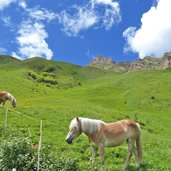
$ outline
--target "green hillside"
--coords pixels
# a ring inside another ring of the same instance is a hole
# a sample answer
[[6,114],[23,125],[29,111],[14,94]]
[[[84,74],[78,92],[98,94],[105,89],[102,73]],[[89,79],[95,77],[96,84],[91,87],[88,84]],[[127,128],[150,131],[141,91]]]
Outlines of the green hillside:
[[0,55],[0,64],[10,63],[14,63],[18,61],[19,61],[19,60],[13,57],[5,55]]
[[[41,118],[43,121],[43,145],[52,145],[53,152],[56,157],[61,156],[77,159],[77,163],[82,170],[93,170],[88,163],[91,156],[91,149],[89,146],[88,139],[83,135],[76,139],[72,145],[68,145],[65,141],[71,119],[78,116],[100,119],[110,123],[125,118],[130,118],[140,122],[142,129],[142,134],[144,154],[144,165],[140,170],[147,171],[167,171],[171,170],[171,133],[170,129],[171,117],[171,70],[164,70],[132,71],[124,73],[120,72],[109,72],[91,67],[84,67],[62,62],[48,61],[44,59],[38,58],[29,59],[24,61],[19,61],[10,57],[8,58],[0,56],[0,91],[6,90],[15,96],[17,100],[17,108],[13,110],[23,113],[22,114],[9,111],[9,115],[6,129],[16,129],[25,136],[28,136],[28,126],[32,136],[33,142],[37,144],[39,139],[39,125]],[[122,170],[123,164],[127,154],[127,143],[117,148],[106,148],[105,166],[107,171]],[[0,115],[1,133],[4,131],[5,108],[0,108]],[[130,164],[129,171],[136,171],[134,157]],[[99,170],[100,166],[100,161],[98,155],[94,170]],[[13,109],[8,101],[5,106]],[[2,133],[0,140],[5,140]],[[29,118],[24,116],[25,115],[29,116]]]

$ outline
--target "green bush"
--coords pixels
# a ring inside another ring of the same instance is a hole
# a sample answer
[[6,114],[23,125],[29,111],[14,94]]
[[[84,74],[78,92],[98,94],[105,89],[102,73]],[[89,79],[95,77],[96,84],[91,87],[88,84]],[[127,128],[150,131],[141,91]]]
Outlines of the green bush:
[[19,137],[21,138],[14,137],[14,138],[8,141],[9,140],[5,140],[1,143],[0,148],[0,156],[1,160],[0,161],[0,167],[2,171],[12,170],[10,169],[15,168],[18,170],[18,171],[29,168],[31,170],[36,170],[36,166],[34,161],[36,156],[36,152],[35,150],[31,148],[31,141],[29,138],[25,138]]
[[56,77],[54,73],[52,73],[42,72],[42,76],[47,77],[55,78]]
[[56,74],[56,75],[52,72],[49,71],[54,71],[53,67],[50,67],[48,71],[47,69],[46,72],[39,73],[39,74],[33,71],[29,71],[27,72],[27,76],[32,79],[39,83],[42,83],[50,87],[52,86],[58,88],[63,88],[67,89],[68,88],[72,88],[77,86],[81,86],[81,83],[75,78],[71,75],[69,74],[64,73],[62,74]]
[[28,73],[28,77],[29,76],[33,79],[37,79],[38,75],[34,72],[33,71],[29,71]]
[[51,66],[47,67],[44,71],[50,73],[55,71],[56,70],[55,66]]
[[[14,137],[12,140],[10,135],[10,140],[5,140],[1,143],[0,148],[0,170],[5,171],[12,170],[12,168],[16,168],[19,171],[27,170],[32,171],[36,171],[37,169],[37,154],[38,149],[32,146],[31,139],[29,138],[18,137]],[[40,166],[40,170],[45,171],[79,171],[81,170],[77,164],[77,160],[68,158],[66,157],[55,158],[52,152],[51,153],[52,149],[50,146],[43,146],[41,150]]]
[[76,159],[72,159],[64,157],[60,157],[57,161],[56,164],[56,168],[55,169],[59,171],[81,171],[81,170],[77,164],[77,160]]
[[54,85],[58,84],[57,80],[54,79],[41,76],[40,76],[38,80],[37,81],[41,83],[41,82]]

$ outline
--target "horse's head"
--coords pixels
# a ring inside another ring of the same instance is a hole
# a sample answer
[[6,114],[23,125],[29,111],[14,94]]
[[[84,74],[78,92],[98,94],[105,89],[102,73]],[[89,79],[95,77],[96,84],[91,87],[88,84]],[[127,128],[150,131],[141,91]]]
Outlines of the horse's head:
[[73,119],[70,124],[69,129],[68,136],[67,134],[66,140],[68,144],[71,144],[74,138],[78,137],[82,132],[81,123],[80,119],[77,117]]
[[15,97],[12,101],[12,105],[15,109],[16,105],[16,101]]

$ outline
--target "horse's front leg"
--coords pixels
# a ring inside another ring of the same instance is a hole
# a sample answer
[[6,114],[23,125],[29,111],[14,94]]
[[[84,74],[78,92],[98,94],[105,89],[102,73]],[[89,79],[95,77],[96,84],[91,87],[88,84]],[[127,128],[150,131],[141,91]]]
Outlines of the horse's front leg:
[[5,104],[6,100],[3,101],[3,107]]
[[96,147],[92,147],[92,158],[90,159],[90,163],[93,164],[94,164],[96,156],[97,156],[97,152],[98,148]]
[[101,145],[100,147],[100,151],[101,161],[102,167],[102,171],[105,171],[104,164],[104,157],[105,153],[104,155],[105,152],[104,147],[105,149],[104,145]]

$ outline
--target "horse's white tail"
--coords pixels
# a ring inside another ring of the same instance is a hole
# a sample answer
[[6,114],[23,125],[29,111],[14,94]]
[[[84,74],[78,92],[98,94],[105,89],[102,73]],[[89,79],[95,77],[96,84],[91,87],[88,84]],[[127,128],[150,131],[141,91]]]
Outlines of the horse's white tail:
[[[138,158],[140,163],[142,163],[143,155],[142,147],[141,136],[141,131],[138,138],[137,137],[136,143],[138,154]],[[139,126],[139,130],[140,129],[140,125],[138,123],[137,125]]]

